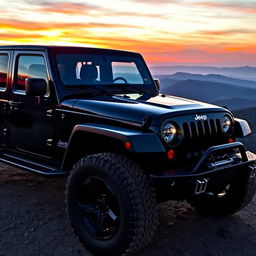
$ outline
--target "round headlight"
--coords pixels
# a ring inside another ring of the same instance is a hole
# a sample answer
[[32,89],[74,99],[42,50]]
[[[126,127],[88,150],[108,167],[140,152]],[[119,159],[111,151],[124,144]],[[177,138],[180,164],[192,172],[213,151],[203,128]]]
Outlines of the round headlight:
[[228,133],[230,130],[232,125],[232,121],[230,117],[228,116],[224,116],[222,120],[222,125],[224,133]]
[[171,123],[166,123],[168,124],[165,124],[162,130],[162,137],[166,143],[170,143],[175,139],[177,132],[177,130],[175,126]]

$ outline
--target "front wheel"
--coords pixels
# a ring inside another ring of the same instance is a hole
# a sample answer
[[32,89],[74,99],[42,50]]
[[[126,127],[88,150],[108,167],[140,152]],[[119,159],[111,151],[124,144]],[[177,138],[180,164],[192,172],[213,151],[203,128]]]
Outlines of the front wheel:
[[223,189],[216,193],[212,194],[206,194],[193,197],[190,201],[191,205],[195,207],[197,211],[203,214],[215,216],[223,216],[232,214],[240,210],[246,206],[253,198],[256,192],[256,177],[254,173],[249,171],[244,170],[244,171],[240,178],[235,181],[231,183],[226,185]]
[[135,252],[147,244],[151,240],[157,225],[157,216],[155,204],[156,204],[154,195],[147,179],[139,168],[130,160],[124,156],[116,154],[105,153],[88,156],[82,159],[74,166],[68,179],[66,191],[66,201],[67,211],[74,231],[84,246],[95,255],[120,255]]

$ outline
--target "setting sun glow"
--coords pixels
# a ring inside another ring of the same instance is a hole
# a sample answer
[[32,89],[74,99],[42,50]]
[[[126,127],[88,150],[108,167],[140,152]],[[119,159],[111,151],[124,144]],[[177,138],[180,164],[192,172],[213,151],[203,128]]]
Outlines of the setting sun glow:
[[11,44],[40,44],[79,45],[119,49],[141,52],[151,65],[177,65],[208,65],[223,66],[256,65],[256,31],[255,27],[256,19],[256,2],[252,0],[201,0],[121,0],[87,0],[83,1],[77,0],[66,1],[62,0],[16,0],[10,1],[0,0],[2,9],[0,20],[0,44],[4,45]]

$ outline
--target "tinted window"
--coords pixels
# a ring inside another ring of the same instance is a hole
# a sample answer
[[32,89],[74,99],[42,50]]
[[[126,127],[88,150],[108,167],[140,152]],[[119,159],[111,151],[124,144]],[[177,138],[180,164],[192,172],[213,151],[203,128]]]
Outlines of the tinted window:
[[70,85],[91,85],[95,84],[100,85],[105,85],[121,83],[126,83],[145,86],[146,85],[152,85],[152,80],[148,72],[144,63],[140,57],[121,56],[113,55],[85,54],[62,54],[57,56],[57,63],[61,80],[62,80],[63,84]]
[[8,58],[8,55],[6,54],[0,54],[0,88],[4,88],[6,87],[7,75]]
[[25,79],[28,78],[42,78],[46,80],[47,82],[47,75],[46,68],[43,56],[22,56],[22,55],[18,57],[18,61],[16,78],[15,89],[18,90],[25,90]]
[[119,83],[126,82],[133,84],[144,84],[143,78],[142,77],[135,63],[133,62],[128,63],[122,62],[112,62],[113,79],[115,83]]

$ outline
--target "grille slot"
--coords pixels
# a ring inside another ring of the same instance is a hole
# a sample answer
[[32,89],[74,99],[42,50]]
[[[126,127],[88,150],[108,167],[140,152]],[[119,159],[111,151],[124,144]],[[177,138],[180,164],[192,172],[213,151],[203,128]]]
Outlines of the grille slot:
[[191,142],[198,141],[211,140],[220,136],[222,133],[221,123],[219,119],[209,119],[211,120],[198,121],[184,122],[182,126],[183,128],[184,138],[185,142]]

